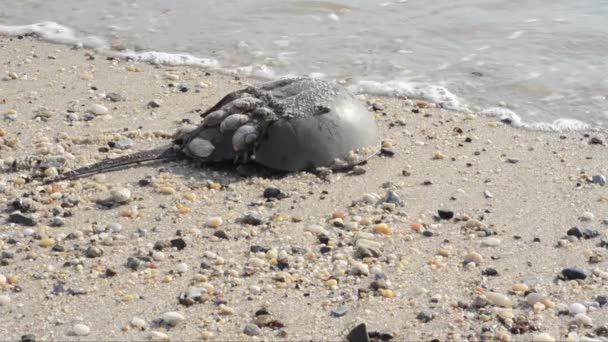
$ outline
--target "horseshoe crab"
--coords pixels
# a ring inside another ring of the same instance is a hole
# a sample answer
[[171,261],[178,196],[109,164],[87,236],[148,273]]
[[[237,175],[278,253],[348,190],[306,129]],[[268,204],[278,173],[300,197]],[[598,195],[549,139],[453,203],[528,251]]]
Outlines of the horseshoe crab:
[[145,161],[175,159],[182,155],[205,162],[234,161],[238,163],[252,161],[268,168],[283,171],[313,170],[319,168],[342,169],[362,163],[379,150],[375,121],[373,115],[343,87],[326,81],[302,77],[282,79],[229,93],[215,105],[201,115],[203,119],[202,124],[193,130],[178,132],[172,146],[137,153],[104,161],[58,175],[60,179],[73,179]]

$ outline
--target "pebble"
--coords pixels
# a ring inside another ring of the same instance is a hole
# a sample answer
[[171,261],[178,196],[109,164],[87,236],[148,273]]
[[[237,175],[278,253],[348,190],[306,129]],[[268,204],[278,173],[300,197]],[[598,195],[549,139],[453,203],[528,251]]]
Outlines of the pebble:
[[574,303],[569,306],[569,311],[572,316],[582,313],[586,313],[587,312],[587,308],[583,304],[579,303]]
[[157,331],[151,331],[148,336],[148,338],[150,341],[159,342],[169,342],[170,340],[169,336],[167,334]]
[[580,267],[572,267],[570,268],[564,268],[561,272],[561,273],[565,279],[570,280],[574,280],[581,279],[583,280],[587,278],[588,272],[584,269]]
[[592,178],[592,183],[597,184],[601,186],[604,186],[606,183],[606,177],[603,175],[594,175]]
[[223,220],[221,217],[217,216],[212,216],[214,217],[209,217],[206,222],[206,226],[211,228],[215,228],[219,227],[223,224]]
[[374,230],[376,233],[389,236],[392,235],[392,232],[388,225],[384,223],[380,223],[380,224],[375,225]]
[[124,97],[117,93],[111,92],[106,94],[106,99],[110,100],[112,102],[119,102],[124,100]]
[[441,219],[448,220],[452,219],[454,217],[454,213],[452,210],[444,209],[439,209],[438,211],[438,215]]
[[114,189],[110,192],[110,196],[112,201],[120,204],[129,202],[131,198],[131,192],[129,189],[125,188],[116,188],[118,189]]
[[581,215],[580,220],[583,221],[590,221],[594,220],[594,214],[590,212],[585,212]]
[[416,317],[418,320],[424,323],[430,322],[430,321],[434,319],[434,313],[428,310],[424,310],[424,311],[419,312],[417,316]]
[[185,263],[181,262],[176,265],[176,268],[179,273],[186,273],[188,270],[188,265]]
[[93,114],[97,116],[105,115],[109,113],[109,112],[108,108],[100,104],[95,104],[90,107],[89,111]]
[[100,249],[94,246],[89,246],[84,253],[86,257],[91,258],[95,258],[99,257],[103,255],[103,251]]
[[507,308],[512,307],[512,301],[507,295],[499,293],[493,292],[487,292],[485,295],[488,302],[494,305],[495,305]]
[[251,323],[247,324],[246,324],[243,330],[243,333],[249,336],[256,336],[261,334],[262,332],[260,328],[256,325]]
[[133,326],[139,329],[143,330],[147,327],[147,323],[144,319],[137,317],[133,317],[130,323]]
[[346,307],[342,306],[334,309],[331,311],[331,315],[334,317],[341,317],[345,315],[350,310]]
[[500,245],[501,244],[501,240],[497,238],[492,237],[488,237],[481,240],[481,246],[490,247],[495,247]]
[[130,149],[134,147],[135,143],[132,139],[126,138],[125,139],[121,139],[115,142],[115,143],[114,147],[118,149],[125,150]]
[[7,295],[0,295],[0,306],[8,306],[10,304],[11,300],[9,296]]
[[25,214],[20,211],[15,211],[9,214],[9,216],[8,221],[26,226],[36,226],[38,223],[38,218],[35,214],[29,213]]
[[267,199],[276,199],[280,200],[285,198],[288,196],[283,191],[276,187],[272,186],[266,188],[263,193],[263,197]]
[[157,317],[158,322],[166,324],[170,326],[175,326],[180,322],[186,319],[185,318],[182,314],[181,314],[177,312],[166,312]]
[[74,325],[72,330],[75,335],[78,336],[85,336],[89,335],[90,331],[90,328],[86,325],[79,323]]
[[152,99],[154,100],[149,101],[147,105],[148,108],[159,108],[161,106],[162,102],[163,101],[156,99]]
[[541,302],[545,297],[542,294],[533,292],[526,296],[526,301],[528,304],[528,305],[532,306],[537,303]]
[[466,254],[464,258],[464,262],[465,264],[474,263],[475,265],[479,265],[484,262],[482,261],[484,260],[482,256],[478,253],[474,252],[473,252]]
[[578,325],[587,326],[593,326],[592,319],[584,313],[580,313],[575,315],[574,320]]

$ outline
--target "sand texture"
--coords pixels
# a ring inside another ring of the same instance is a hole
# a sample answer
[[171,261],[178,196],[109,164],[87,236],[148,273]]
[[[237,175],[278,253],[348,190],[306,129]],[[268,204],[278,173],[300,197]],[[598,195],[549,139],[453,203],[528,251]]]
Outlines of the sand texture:
[[[166,145],[175,130],[200,123],[200,114],[229,92],[259,81],[208,73],[199,69],[158,66],[110,60],[91,51],[44,43],[32,38],[0,37],[0,158],[2,162],[0,205],[0,340],[71,340],[322,340],[341,341],[360,322],[381,338],[397,340],[520,340],[592,337],[607,340],[608,308],[604,301],[608,292],[608,187],[600,184],[608,173],[606,135],[600,132],[543,133],[516,129],[492,119],[429,108],[433,104],[393,98],[361,98],[374,110],[385,151],[354,172],[335,173],[324,179],[308,172],[279,175],[258,169],[251,176],[242,176],[233,165],[202,165],[188,160],[146,165],[75,181],[46,184],[35,173],[55,174],[41,169],[64,161],[68,170],[110,157]],[[191,287],[199,296],[192,301],[177,299]],[[271,186],[281,190],[277,198],[264,198],[264,191]],[[586,279],[564,279],[562,269],[575,267],[574,276]],[[98,203],[111,194],[110,204]],[[251,224],[241,222],[246,213]]]

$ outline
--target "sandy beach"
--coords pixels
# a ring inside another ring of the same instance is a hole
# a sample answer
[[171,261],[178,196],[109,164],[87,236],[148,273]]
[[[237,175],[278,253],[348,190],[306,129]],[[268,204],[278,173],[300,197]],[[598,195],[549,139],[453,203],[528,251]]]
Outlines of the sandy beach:
[[[258,82],[191,68],[150,65],[112,59],[89,50],[45,43],[36,39],[0,36],[0,160],[0,203],[0,340],[54,341],[149,340],[242,340],[343,341],[354,327],[363,322],[374,339],[401,341],[541,341],[564,340],[608,341],[608,186],[604,185],[608,171],[608,136],[603,132],[542,132],[516,129],[494,119],[433,108],[433,104],[413,99],[361,97],[375,113],[382,143],[388,152],[370,159],[358,172],[337,172],[324,179],[307,172],[278,175],[261,170],[246,177],[229,165],[203,165],[190,161],[176,161],[140,166],[76,181],[47,184],[36,173],[48,176],[107,158],[167,145],[176,129],[199,124],[199,114],[230,92]],[[33,160],[47,168],[27,167]],[[98,200],[110,196],[110,204],[101,205]]]

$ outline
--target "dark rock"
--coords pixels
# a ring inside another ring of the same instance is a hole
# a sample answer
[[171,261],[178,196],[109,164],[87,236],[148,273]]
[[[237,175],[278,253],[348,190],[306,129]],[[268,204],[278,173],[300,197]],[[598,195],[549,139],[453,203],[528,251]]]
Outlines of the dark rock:
[[250,252],[255,253],[261,253],[259,252],[265,253],[270,249],[262,246],[257,245],[253,245],[251,246],[250,247]]
[[596,137],[592,137],[589,141],[589,144],[594,145],[603,145],[603,140],[600,140],[602,139]]
[[566,279],[569,280],[586,279],[588,275],[588,272],[584,269],[576,266],[574,267],[569,268],[565,268],[561,271],[561,275]]
[[434,319],[434,316],[433,312],[426,310],[419,312],[418,315],[416,317],[418,320],[424,323],[430,322],[430,321]]
[[2,251],[2,253],[0,255],[1,258],[4,259],[12,259],[14,258],[16,254],[14,250],[4,250],[6,251]]
[[9,222],[15,223],[26,226],[36,226],[38,223],[38,218],[33,214],[25,214],[19,211],[13,211],[9,216]]
[[580,239],[581,238],[583,237],[583,233],[581,231],[578,227],[572,227],[567,231],[567,235],[570,236],[574,236]]
[[491,267],[488,267],[482,271],[482,275],[487,276],[498,276],[498,272],[495,268]]
[[146,257],[139,257],[141,256],[134,257],[132,256],[127,258],[127,267],[131,269],[132,270],[136,271],[147,266],[147,264],[151,262],[151,259]]
[[599,303],[600,307],[602,307],[608,304],[608,296],[604,296],[600,295],[602,296],[597,296],[595,299],[596,302]]
[[84,253],[86,257],[91,258],[95,258],[99,257],[103,255],[103,251],[100,249],[94,246],[89,246],[85,251]]
[[277,200],[283,199],[287,197],[287,195],[278,188],[276,187],[269,187],[265,189],[263,193],[263,197],[267,199],[279,199]]
[[377,112],[381,111],[385,111],[383,110],[385,109],[383,105],[379,103],[373,103],[372,108],[373,110]]
[[57,244],[52,247],[52,251],[57,252],[63,252],[67,249],[62,245],[59,245]]
[[56,216],[50,219],[52,220],[49,221],[49,225],[53,227],[60,227],[64,225],[65,223],[64,219],[62,217]]
[[444,209],[439,209],[438,211],[438,215],[441,219],[448,220],[452,219],[454,217],[454,213],[452,210]]
[[386,157],[394,157],[395,153],[392,149],[386,148],[381,148],[380,153],[381,156]]
[[600,234],[600,232],[594,229],[589,228],[585,228],[582,233],[584,238],[587,239],[591,239],[599,236]]
[[187,247],[185,246],[187,245],[185,241],[181,238],[177,238],[170,241],[171,246],[177,248],[178,250],[182,250]]
[[323,246],[320,248],[320,252],[323,254],[326,254],[330,252],[331,252],[332,248],[328,246]]
[[396,192],[392,191],[388,191],[386,197],[384,201],[386,203],[393,203],[399,206],[404,206],[404,204]]
[[152,182],[152,181],[151,177],[147,177],[142,179],[141,178],[138,182],[138,185],[142,187],[149,186]]
[[259,212],[255,211],[247,211],[240,217],[239,221],[244,224],[255,225],[253,226],[261,225],[263,222],[263,217]]
[[243,328],[243,333],[249,336],[256,336],[261,334],[262,332],[260,328],[257,325],[253,324],[249,323],[251,324],[246,324],[244,330]]
[[229,237],[225,231],[221,230],[216,230],[213,235],[218,238],[228,240],[229,238]]
[[435,234],[432,231],[428,230],[424,230],[422,233],[423,236],[427,237],[431,237]]
[[161,104],[159,100],[152,100],[148,102],[147,107],[148,108],[157,108],[161,106]]
[[350,342],[370,342],[370,339],[368,334],[366,325],[365,323],[361,323],[355,327],[350,331],[346,337],[346,339]]
[[108,277],[113,277],[117,275],[117,272],[114,270],[110,268],[107,268],[105,272],[105,276]]
[[23,342],[36,342],[36,338],[35,335],[31,334],[24,334],[26,335],[22,335],[20,341]]
[[605,185],[607,181],[606,182],[606,177],[602,175],[594,175],[592,178],[592,183],[597,184],[601,186],[603,186]]

